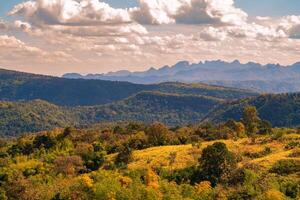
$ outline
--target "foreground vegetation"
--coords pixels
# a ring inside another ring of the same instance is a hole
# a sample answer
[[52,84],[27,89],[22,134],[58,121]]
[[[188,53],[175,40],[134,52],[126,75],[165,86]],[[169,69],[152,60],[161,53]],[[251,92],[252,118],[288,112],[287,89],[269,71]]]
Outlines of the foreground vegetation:
[[99,124],[84,129],[64,128],[8,140],[2,139],[0,143],[0,199],[43,199],[47,200],[70,199],[115,199],[119,200],[152,199],[197,199],[201,200],[220,199],[254,199],[269,200],[300,199],[300,133],[299,129],[279,128],[272,128],[270,123],[259,118],[255,107],[246,107],[241,120],[237,121],[230,120],[221,124],[211,124],[207,123],[193,126],[170,128],[161,123],[145,124],[131,122],[126,123]]

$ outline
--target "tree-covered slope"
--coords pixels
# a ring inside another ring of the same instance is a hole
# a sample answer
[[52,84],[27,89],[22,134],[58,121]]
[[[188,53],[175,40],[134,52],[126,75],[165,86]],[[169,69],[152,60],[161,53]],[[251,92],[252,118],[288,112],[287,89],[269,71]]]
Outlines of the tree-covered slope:
[[0,70],[0,100],[5,101],[18,101],[22,100],[27,101],[38,99],[41,99],[57,105],[66,106],[90,106],[110,103],[116,101],[124,99],[142,91],[159,91],[177,94],[185,94],[202,95],[226,99],[235,99],[258,95],[251,91],[223,87],[211,86],[203,84],[192,84],[170,83],[166,83],[149,85],[135,84],[127,82],[108,81],[96,80],[68,79],[31,74],[5,70]]
[[295,93],[291,94],[263,95],[253,98],[248,98],[230,103],[226,103],[220,106],[209,114],[205,120],[217,122],[225,121],[229,119],[238,119],[242,116],[243,108],[247,105],[251,105],[256,106],[261,118],[265,119],[271,122],[275,126],[296,126],[300,125],[300,93]]
[[156,92],[143,92],[119,102],[103,106],[84,108],[78,108],[76,109],[80,116],[81,116],[80,121],[88,122],[92,119],[96,119],[95,123],[101,120],[113,121],[128,120],[148,122],[160,121],[169,125],[178,125],[199,122],[204,115],[212,109],[221,104],[223,100],[208,97],[191,95],[183,95],[171,94]]
[[258,94],[255,92],[248,90],[239,89],[230,87],[225,87],[213,85],[210,85],[202,83],[195,83],[191,84],[176,82],[165,82],[167,83],[162,83],[157,85],[157,91],[169,93],[180,94],[200,95],[204,96],[213,97],[229,100],[239,99],[249,97],[257,96]]
[[212,109],[221,104],[223,100],[215,98],[202,96],[169,94],[157,92],[142,92],[124,100],[105,105],[95,106],[63,107],[58,106],[39,100],[28,102],[2,102],[0,108],[0,134],[7,136],[14,136],[26,132],[33,132],[51,129],[57,127],[64,127],[72,125],[82,126],[105,121],[122,121],[129,120],[134,121],[151,122],[158,121],[163,122],[169,125],[176,125],[193,123],[198,122]]
[[141,85],[124,82],[93,80],[72,80],[53,77],[29,74],[4,70],[0,70],[0,99],[9,101],[28,100],[40,99],[59,105],[67,106],[86,105],[95,105],[108,103],[128,97],[140,91],[150,89],[152,86]]
[[29,102],[0,102],[0,134],[7,136],[15,136],[20,133],[27,132],[34,132],[44,130],[49,130],[55,127],[61,127],[73,125],[75,121],[69,111],[65,109],[55,105],[43,101],[37,100]]

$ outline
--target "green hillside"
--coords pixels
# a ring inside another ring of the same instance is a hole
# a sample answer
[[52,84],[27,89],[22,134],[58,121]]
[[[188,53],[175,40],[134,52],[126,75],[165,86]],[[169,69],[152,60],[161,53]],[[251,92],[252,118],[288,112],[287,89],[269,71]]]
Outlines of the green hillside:
[[300,125],[300,93],[295,93],[291,94],[283,94],[271,95],[273,94],[262,95],[258,97],[252,98],[248,98],[230,103],[223,104],[209,114],[205,119],[205,121],[221,122],[230,119],[238,119],[241,117],[243,109],[246,105],[252,105],[256,107],[260,115],[260,117],[269,121],[275,126],[296,126]]
[[179,125],[199,122],[210,110],[223,103],[223,100],[215,98],[201,96],[169,94],[157,92],[143,92],[123,100],[110,104],[99,106],[60,107],[40,100],[36,100],[28,102],[2,102],[0,105],[0,134],[8,136],[14,136],[26,132],[33,132],[51,129],[57,127],[64,127],[72,125],[78,126],[82,126],[105,121],[122,121],[126,120],[148,122],[160,121],[170,125]]
[[253,96],[258,95],[252,91],[237,89],[205,85],[206,84],[192,84],[170,83],[155,84],[149,85],[135,84],[127,82],[105,81],[97,80],[68,79],[46,76],[25,73],[5,70],[0,70],[0,100],[5,101],[28,101],[38,99],[44,100],[57,105],[66,106],[91,106],[109,103],[127,98],[142,91],[159,91],[167,93],[182,94],[202,95],[231,100]]

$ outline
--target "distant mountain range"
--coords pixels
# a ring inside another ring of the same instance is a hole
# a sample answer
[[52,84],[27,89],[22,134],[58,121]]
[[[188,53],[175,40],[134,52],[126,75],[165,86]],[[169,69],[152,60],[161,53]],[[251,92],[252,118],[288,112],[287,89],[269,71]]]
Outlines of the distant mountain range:
[[176,81],[188,83],[199,83],[199,82],[231,87],[255,90],[259,92],[273,93],[294,92],[300,91],[300,62],[294,64],[289,66],[284,66],[277,64],[272,64],[262,65],[258,63],[251,62],[243,64],[236,60],[232,62],[227,62],[219,60],[215,61],[208,61],[197,63],[190,63],[186,61],[182,61],[172,66],[164,66],[158,69],[152,68],[143,72],[132,72],[124,70],[122,71],[112,72],[105,74],[89,74],[85,76],[75,73],[70,73],[63,75],[64,78],[75,79],[96,79],[116,81],[125,81],[142,84],[150,84],[171,81]]

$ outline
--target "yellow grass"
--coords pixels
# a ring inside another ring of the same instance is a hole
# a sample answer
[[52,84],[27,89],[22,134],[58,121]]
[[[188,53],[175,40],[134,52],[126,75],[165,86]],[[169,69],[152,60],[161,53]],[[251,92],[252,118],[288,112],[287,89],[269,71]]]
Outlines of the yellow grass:
[[[133,156],[133,161],[128,165],[129,169],[141,169],[151,167],[160,167],[172,169],[180,169],[197,164],[198,162],[198,158],[200,157],[202,149],[218,141],[213,141],[211,142],[203,142],[199,147],[190,145],[165,146],[149,148],[144,150],[134,151]],[[286,142],[282,142],[274,141],[269,143],[261,144],[251,144],[250,139],[240,139],[236,141],[232,140],[221,140],[218,142],[224,142],[231,151],[237,154],[242,155],[246,152],[258,152],[262,151],[267,147],[271,148],[272,152],[264,157],[253,159],[247,157],[243,157],[243,159],[239,164],[239,166],[250,164],[256,164],[260,166],[266,170],[270,168],[273,164],[279,160],[284,159],[291,159],[287,156],[293,151],[284,149]],[[173,163],[171,162],[170,155],[176,155]],[[111,155],[110,157],[111,159],[115,156]],[[300,158],[294,158],[299,160]]]

